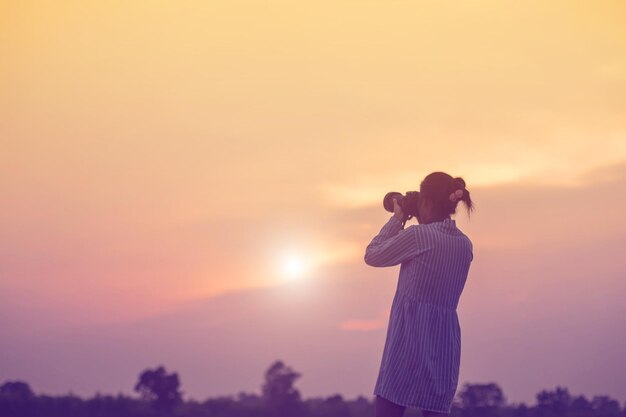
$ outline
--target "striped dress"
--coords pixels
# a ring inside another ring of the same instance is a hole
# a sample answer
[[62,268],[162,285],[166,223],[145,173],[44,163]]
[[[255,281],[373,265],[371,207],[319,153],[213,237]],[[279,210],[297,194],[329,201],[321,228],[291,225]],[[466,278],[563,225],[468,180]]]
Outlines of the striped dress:
[[367,247],[364,259],[368,265],[378,267],[401,265],[397,286],[391,309],[384,350],[374,393],[394,403],[408,407],[449,414],[458,383],[461,348],[461,334],[456,308],[465,283],[473,256],[471,240],[456,227],[456,222],[451,219],[425,224],[411,225],[404,229],[401,221],[393,215]]

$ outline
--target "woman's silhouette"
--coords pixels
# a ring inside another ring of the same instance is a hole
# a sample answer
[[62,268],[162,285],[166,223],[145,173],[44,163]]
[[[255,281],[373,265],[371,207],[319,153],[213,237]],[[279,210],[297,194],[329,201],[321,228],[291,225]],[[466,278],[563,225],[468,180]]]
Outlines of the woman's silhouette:
[[449,217],[456,212],[458,202],[463,201],[469,212],[474,208],[463,178],[455,178],[443,172],[433,172],[421,182],[417,217],[420,224],[403,228],[406,216],[394,198],[394,214],[367,246],[364,260],[369,266],[386,267],[401,264],[396,292],[393,300],[383,355],[375,388],[377,417],[401,417],[407,407],[421,409],[424,416],[449,415],[457,387],[460,363],[461,335],[456,310],[473,257],[471,240],[456,227],[456,222]]

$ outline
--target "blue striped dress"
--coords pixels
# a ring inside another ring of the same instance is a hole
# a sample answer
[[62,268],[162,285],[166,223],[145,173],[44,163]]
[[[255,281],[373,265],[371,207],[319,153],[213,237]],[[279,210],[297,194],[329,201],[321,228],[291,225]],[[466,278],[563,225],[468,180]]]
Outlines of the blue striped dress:
[[456,309],[465,284],[473,254],[472,244],[468,237],[457,228],[455,220],[449,219],[427,224],[411,225],[404,229],[401,221],[393,215],[366,248],[364,259],[368,265],[378,267],[401,265],[395,295],[393,299],[383,354],[374,393],[394,403],[408,407],[449,414],[458,383],[461,349],[461,333]]

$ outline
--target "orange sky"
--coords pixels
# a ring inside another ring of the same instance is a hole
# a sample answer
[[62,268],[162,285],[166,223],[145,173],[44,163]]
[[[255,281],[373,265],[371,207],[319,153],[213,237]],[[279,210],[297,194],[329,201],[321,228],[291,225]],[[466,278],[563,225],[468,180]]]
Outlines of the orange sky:
[[[232,1],[216,3],[203,1],[142,2],[26,1],[0,3],[0,206],[0,296],[9,310],[2,313],[7,324],[27,304],[26,318],[42,326],[108,324],[147,318],[216,294],[281,284],[287,279],[280,269],[290,256],[299,256],[308,269],[301,280],[311,286],[323,271],[347,267],[360,272],[364,248],[388,216],[379,206],[384,192],[415,190],[424,174],[440,169],[465,178],[479,208],[473,221],[459,215],[459,225],[473,238],[477,254],[498,250],[570,250],[574,238],[598,249],[624,237],[626,122],[626,7],[621,1],[555,2],[474,1],[470,2],[366,1]],[[479,285],[479,272],[506,265],[505,258],[477,259],[470,276]],[[340,325],[347,329],[376,327],[381,317],[349,317]],[[530,293],[537,280],[520,289],[486,280],[481,285]],[[617,278],[605,278],[606,291],[623,289]],[[550,267],[550,261],[539,257],[535,267]],[[606,261],[597,252],[587,265]],[[479,306],[480,290],[470,287]],[[614,271],[625,271],[610,258]],[[535,211],[548,200],[550,207]]]

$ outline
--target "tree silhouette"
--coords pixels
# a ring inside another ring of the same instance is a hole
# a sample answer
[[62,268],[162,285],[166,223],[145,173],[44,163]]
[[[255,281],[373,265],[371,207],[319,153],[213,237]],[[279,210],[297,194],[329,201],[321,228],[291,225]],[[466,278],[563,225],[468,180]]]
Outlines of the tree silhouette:
[[582,417],[595,416],[592,407],[591,403],[583,394],[578,396],[574,397],[570,400],[568,416],[575,417]]
[[0,386],[0,416],[5,417],[29,417],[34,415],[36,410],[36,403],[35,405],[36,398],[30,387],[26,382],[18,381],[8,381]]
[[265,380],[262,389],[262,395],[269,412],[274,416],[279,417],[285,417],[297,415],[302,412],[302,406],[300,393],[294,386],[295,382],[301,375],[290,368],[281,361],[275,361],[265,373]]
[[147,369],[140,375],[139,380],[133,389],[139,392],[144,399],[151,402],[156,410],[166,413],[171,412],[174,407],[182,402],[182,395],[179,390],[180,383],[177,373],[167,374],[164,366],[160,366],[154,370]]
[[18,381],[6,381],[0,388],[0,395],[7,397],[17,398],[22,399],[28,399],[34,395],[34,394],[30,387],[26,382]]
[[496,383],[480,384],[472,384],[466,383],[463,389],[458,396],[462,410],[463,417],[483,417],[494,416],[498,414],[498,409],[502,407],[505,403],[505,398],[501,389]]
[[559,416],[564,416],[572,403],[571,397],[567,388],[563,388],[559,386],[553,391],[544,390],[537,394],[537,407],[540,416],[546,417]]
[[[180,394],[178,376],[174,373],[169,375],[163,367],[143,372],[134,390],[141,392],[143,399],[120,394],[116,396],[96,394],[93,398],[84,399],[71,393],[55,396],[43,394],[35,395],[27,383],[19,381],[7,381],[0,385],[0,417],[169,417],[174,415],[184,417],[375,417],[374,403],[361,395],[353,400],[346,400],[340,394],[306,399],[302,399],[293,383],[302,376],[278,360],[266,371],[261,394],[240,392],[237,396],[224,396],[209,398],[201,402],[191,399],[183,402]],[[621,407],[617,401],[606,395],[595,395],[591,401],[581,395],[571,396],[564,386],[551,391],[545,390],[537,393],[537,405],[528,406],[523,403],[506,405],[504,396],[497,383],[486,384],[465,384],[457,397],[451,412],[452,417],[626,417],[626,407]],[[415,417],[422,415],[418,409],[408,409],[404,416]]]
[[619,403],[615,400],[607,396],[594,396],[591,402],[591,406],[594,411],[597,417],[620,417],[620,410]]
[[308,401],[311,415],[315,417],[319,416],[328,417],[349,417],[352,415],[348,404],[339,393],[323,399],[313,399]]

